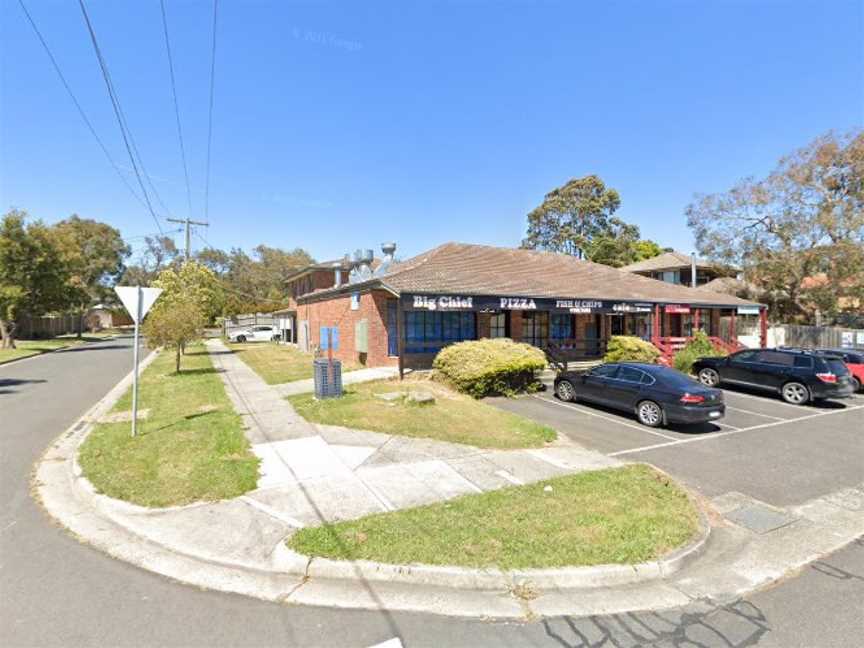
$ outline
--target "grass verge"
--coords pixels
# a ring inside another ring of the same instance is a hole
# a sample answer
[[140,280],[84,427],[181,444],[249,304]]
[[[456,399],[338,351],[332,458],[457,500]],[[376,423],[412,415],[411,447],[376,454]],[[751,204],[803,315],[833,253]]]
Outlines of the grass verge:
[[[131,422],[99,423],[81,446],[79,460],[85,475],[99,491],[115,498],[146,506],[159,507],[235,497],[256,487],[258,460],[251,452],[241,426],[241,419],[234,411],[219,377],[203,347],[195,344],[184,357],[181,374],[174,373],[174,353],[162,353],[141,375],[139,389],[139,409],[149,409],[149,417],[139,421],[137,438],[130,437]],[[113,413],[131,411],[131,388],[112,409]]]
[[698,529],[698,512],[683,490],[665,476],[642,464],[576,474],[523,486],[504,489],[416,508],[372,515],[355,520],[301,529],[287,541],[288,546],[304,555],[351,560],[362,559],[394,564],[422,564],[511,569],[639,563],[656,559],[691,540]]
[[[397,435],[428,438],[489,448],[520,448],[539,447],[557,438],[553,429],[512,413],[503,411],[452,390],[444,385],[426,380],[406,381],[385,380],[346,386],[343,398],[316,400],[312,394],[294,395],[288,399],[300,415],[312,422],[349,427]],[[402,398],[391,401],[381,400],[376,394],[400,392],[404,394],[412,390],[427,391],[435,395],[434,404],[419,405]]]
[[86,337],[82,340],[72,337],[64,337],[42,340],[14,340],[17,348],[13,349],[0,349],[0,364],[53,351],[91,340]]
[[[303,352],[292,346],[280,345],[273,343],[250,343],[228,343],[229,348],[236,354],[268,384],[279,384],[298,380],[309,379],[313,378],[313,354]],[[342,362],[343,372],[361,368],[359,364]]]

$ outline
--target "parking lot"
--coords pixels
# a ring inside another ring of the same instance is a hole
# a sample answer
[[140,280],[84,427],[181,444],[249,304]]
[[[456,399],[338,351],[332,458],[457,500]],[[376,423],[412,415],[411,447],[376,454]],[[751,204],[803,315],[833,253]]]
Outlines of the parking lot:
[[594,405],[562,402],[549,391],[514,399],[491,399],[491,404],[549,425],[580,445],[625,460],[649,462],[669,472],[710,498],[733,490],[778,506],[787,506],[864,482],[864,395],[858,394],[851,398],[804,406],[789,405],[769,394],[738,389],[723,389],[728,412],[722,421],[693,426],[675,426],[653,429],[640,425],[632,415]]

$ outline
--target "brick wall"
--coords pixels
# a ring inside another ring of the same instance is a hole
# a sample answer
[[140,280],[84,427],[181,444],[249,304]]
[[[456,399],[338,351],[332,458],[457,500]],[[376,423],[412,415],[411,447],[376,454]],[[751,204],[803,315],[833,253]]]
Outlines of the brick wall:
[[[367,366],[396,366],[399,358],[388,356],[386,322],[387,300],[394,297],[385,291],[374,291],[361,294],[359,308],[352,311],[350,294],[339,296],[323,301],[300,305],[298,309],[298,320],[305,320],[309,322],[310,346],[321,346],[320,332],[322,327],[337,327],[339,331],[339,348],[333,352],[335,358],[348,362],[359,362]],[[368,323],[368,353],[364,354],[357,353],[355,339],[355,325],[364,318]]]

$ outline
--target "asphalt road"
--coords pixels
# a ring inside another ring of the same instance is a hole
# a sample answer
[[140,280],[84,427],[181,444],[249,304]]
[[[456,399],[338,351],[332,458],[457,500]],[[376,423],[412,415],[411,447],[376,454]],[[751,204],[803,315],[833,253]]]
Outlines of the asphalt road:
[[0,644],[5,646],[369,646],[398,637],[404,646],[659,646],[682,645],[727,646],[796,646],[819,647],[859,645],[864,626],[860,601],[864,600],[864,543],[854,544],[784,584],[727,607],[701,606],[670,612],[583,618],[561,618],[526,624],[455,620],[428,615],[336,610],[278,605],[184,586],[110,558],[74,540],[52,523],[28,494],[31,467],[51,441],[99,399],[131,368],[131,342],[126,339],[105,342],[0,366],[0,487],[4,502],[0,516]]

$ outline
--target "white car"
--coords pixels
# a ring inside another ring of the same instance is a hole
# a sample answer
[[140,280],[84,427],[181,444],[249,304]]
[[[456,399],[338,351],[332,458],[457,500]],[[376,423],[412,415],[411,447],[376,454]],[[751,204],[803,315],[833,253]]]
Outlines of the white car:
[[229,337],[229,341],[241,343],[250,342],[268,342],[272,341],[278,337],[278,332],[273,326],[265,325],[258,325],[232,331]]

